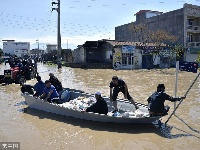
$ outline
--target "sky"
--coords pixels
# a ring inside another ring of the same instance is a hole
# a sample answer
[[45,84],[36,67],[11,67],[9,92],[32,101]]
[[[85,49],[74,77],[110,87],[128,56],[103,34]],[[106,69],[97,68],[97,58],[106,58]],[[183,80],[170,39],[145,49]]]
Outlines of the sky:
[[[60,16],[61,20],[60,19],[61,29],[60,27],[61,34],[62,48],[65,49],[67,48],[74,49],[79,45],[83,44],[87,41],[94,41],[104,39],[108,39],[115,40],[115,27],[135,21],[136,17],[133,15],[140,10],[150,10],[163,12],[163,13],[175,10],[183,7],[184,3],[186,3],[200,6],[200,0],[60,0],[61,8]],[[31,46],[30,48],[34,49],[38,47],[38,40],[40,49],[46,49],[46,44],[57,44],[57,18],[58,14],[56,10],[52,11],[52,8],[56,8],[58,6],[56,5],[51,6],[52,2],[57,2],[57,0],[1,0],[0,11],[0,48],[3,48],[3,44],[2,40],[14,40],[17,42],[30,42]]]

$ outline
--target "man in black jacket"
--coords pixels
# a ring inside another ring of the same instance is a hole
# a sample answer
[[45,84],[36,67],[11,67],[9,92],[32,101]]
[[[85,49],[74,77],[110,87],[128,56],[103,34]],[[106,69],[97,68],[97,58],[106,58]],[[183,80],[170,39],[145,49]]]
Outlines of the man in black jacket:
[[107,115],[108,111],[108,109],[106,101],[101,97],[101,93],[100,92],[96,92],[95,95],[96,100],[97,100],[95,104],[92,105],[85,110],[87,112],[91,112],[96,113],[103,114]]
[[53,85],[56,89],[58,93],[63,90],[62,85],[62,83],[58,80],[59,79],[55,77],[53,73],[49,73],[50,78],[49,79],[51,83],[51,85]]
[[172,102],[179,101],[183,99],[185,99],[185,97],[174,98],[165,93],[165,85],[163,84],[159,84],[157,87],[157,91],[152,94],[147,100],[148,102],[148,106],[149,112],[151,116],[164,115],[166,115],[169,109],[169,106],[167,110],[164,105],[165,100],[168,100]]
[[135,104],[135,102],[131,96],[129,95],[128,88],[126,84],[122,79],[118,79],[118,77],[117,76],[113,76],[112,79],[112,81],[110,83],[110,97],[111,103],[112,101],[115,108],[115,111],[114,109],[113,113],[117,111],[118,111],[117,106],[117,102],[116,100],[119,92],[122,92],[124,94],[124,98],[129,100],[135,107],[136,109],[140,108]]

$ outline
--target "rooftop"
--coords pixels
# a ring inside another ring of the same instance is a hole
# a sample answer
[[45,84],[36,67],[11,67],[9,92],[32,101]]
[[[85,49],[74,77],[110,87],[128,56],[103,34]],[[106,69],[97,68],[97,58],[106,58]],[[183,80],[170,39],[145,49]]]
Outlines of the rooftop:
[[[140,46],[157,46],[157,44],[155,43],[151,43],[137,42],[124,42],[118,41],[120,42],[116,41],[106,41],[109,43],[114,46],[115,45],[127,45]],[[160,46],[166,46],[166,44],[162,43],[161,42]]]
[[162,14],[163,12],[156,11],[148,10],[141,10],[135,14],[133,15],[137,15],[142,14],[148,12],[157,13],[158,14]]

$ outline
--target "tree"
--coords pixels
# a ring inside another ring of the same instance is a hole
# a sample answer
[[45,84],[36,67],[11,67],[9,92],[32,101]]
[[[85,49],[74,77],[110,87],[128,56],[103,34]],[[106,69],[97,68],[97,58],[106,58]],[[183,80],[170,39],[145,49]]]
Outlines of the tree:
[[198,52],[198,55],[197,62],[200,63],[200,52]]
[[178,61],[182,56],[184,54],[185,50],[184,46],[180,44],[176,44],[175,46],[171,48],[172,56],[175,56]]
[[185,50],[184,46],[180,44],[176,44],[176,45],[170,47],[170,54],[168,56],[168,69],[170,67],[171,63],[173,60],[173,59],[178,60],[182,57],[185,51]]
[[[151,43],[149,42],[156,44],[158,46],[159,46],[164,42],[175,42],[177,39],[177,37],[172,35],[168,32],[165,32],[167,31],[161,29],[155,30],[152,31],[147,29],[146,25],[142,24],[138,24],[136,25],[133,23],[131,23],[128,27],[129,30],[131,34],[131,39],[133,40],[133,37],[132,36],[134,36],[134,42],[140,41],[139,42]],[[136,39],[137,39],[139,40],[136,41]]]
[[148,35],[146,39],[148,42],[152,42],[159,46],[163,43],[166,42],[175,42],[177,39],[178,38],[174,36],[170,34],[170,33],[163,30],[158,29],[158,30],[153,31],[149,31]]
[[[132,41],[137,42],[135,40],[138,39],[138,41],[143,41],[144,40],[144,36],[145,34],[143,33],[146,33],[147,27],[145,25],[141,24],[136,25],[133,23],[131,23],[128,27],[129,31],[130,29],[131,37],[131,42],[134,42]],[[134,40],[133,39],[134,36]]]

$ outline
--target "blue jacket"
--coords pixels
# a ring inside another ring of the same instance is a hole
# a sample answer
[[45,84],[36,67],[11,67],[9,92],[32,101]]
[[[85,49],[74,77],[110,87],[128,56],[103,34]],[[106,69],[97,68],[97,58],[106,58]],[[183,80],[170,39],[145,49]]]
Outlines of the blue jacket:
[[43,81],[39,81],[34,85],[33,89],[34,87],[34,90],[39,94],[37,95],[42,95],[45,87],[45,83]]
[[49,90],[53,90],[53,92],[51,94],[50,99],[56,98],[60,96],[59,95],[54,86],[52,84],[50,88],[45,87],[43,91],[46,95],[51,91]]

